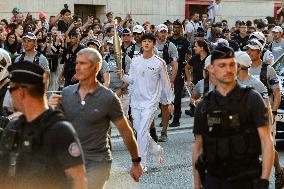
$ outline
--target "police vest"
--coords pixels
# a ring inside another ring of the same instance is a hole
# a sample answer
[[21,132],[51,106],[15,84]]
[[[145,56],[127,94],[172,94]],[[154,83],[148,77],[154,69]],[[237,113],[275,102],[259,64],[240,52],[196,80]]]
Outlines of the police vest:
[[[15,122],[14,127],[9,130],[5,132],[2,138],[1,143],[7,151],[6,155],[2,155],[1,158],[2,165],[1,166],[1,172],[7,177],[7,181],[11,180],[13,182],[17,179],[20,183],[23,180],[31,180],[34,176],[33,182],[37,183],[38,182],[42,184],[45,180],[50,179],[61,185],[66,185],[68,180],[64,180],[65,177],[63,168],[59,166],[59,163],[57,159],[52,157],[48,157],[45,153],[45,149],[41,148],[42,144],[42,140],[45,132],[48,128],[53,126],[57,123],[61,121],[67,121],[63,114],[59,111],[55,110],[49,110],[44,113],[45,114],[40,121],[40,123],[37,127],[33,129],[28,132],[24,132],[24,128],[26,121],[23,115]],[[11,154],[17,154],[15,160],[15,167],[11,167]],[[46,178],[48,174],[51,178]],[[62,169],[62,172],[57,170]],[[15,133],[11,135],[12,131]],[[10,140],[14,137],[13,141]]]
[[203,134],[203,148],[207,163],[207,170],[211,175],[219,177],[229,177],[237,175],[240,173],[240,165],[244,165],[245,170],[250,168],[247,166],[253,166],[252,171],[258,166],[258,158],[261,153],[260,139],[255,124],[250,121],[250,117],[247,111],[247,100],[249,92],[252,88],[246,88],[240,87],[236,94],[227,101],[231,104],[219,105],[216,98],[216,91],[211,91],[204,96],[205,106],[204,114],[206,114],[206,131],[204,136]]

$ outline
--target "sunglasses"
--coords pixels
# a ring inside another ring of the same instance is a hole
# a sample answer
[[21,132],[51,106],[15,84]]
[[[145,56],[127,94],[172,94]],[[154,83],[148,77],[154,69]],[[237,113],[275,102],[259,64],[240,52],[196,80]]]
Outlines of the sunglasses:
[[142,35],[142,33],[140,33],[134,32],[133,35]]
[[129,38],[130,34],[122,34],[123,37],[128,36]]
[[11,93],[21,87],[19,86],[13,86],[15,87],[8,86],[8,89],[10,93],[11,95]]

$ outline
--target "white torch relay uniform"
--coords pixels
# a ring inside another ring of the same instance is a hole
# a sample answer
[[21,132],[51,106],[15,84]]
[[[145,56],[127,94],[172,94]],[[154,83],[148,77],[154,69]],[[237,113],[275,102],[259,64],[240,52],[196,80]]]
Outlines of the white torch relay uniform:
[[141,162],[144,167],[146,166],[146,159],[148,151],[157,157],[157,160],[160,160],[160,156],[162,152],[162,147],[155,142],[151,137],[149,132],[150,126],[154,118],[155,111],[157,110],[159,102],[163,104],[171,104],[172,98],[170,91],[170,84],[167,72],[167,67],[165,61],[155,55],[148,59],[143,58],[143,54],[134,58],[133,59],[130,65],[129,75],[124,75],[122,79],[125,82],[129,83],[131,87],[130,94],[130,102],[133,120],[133,124],[135,129],[137,133],[137,138],[139,154],[141,158]]

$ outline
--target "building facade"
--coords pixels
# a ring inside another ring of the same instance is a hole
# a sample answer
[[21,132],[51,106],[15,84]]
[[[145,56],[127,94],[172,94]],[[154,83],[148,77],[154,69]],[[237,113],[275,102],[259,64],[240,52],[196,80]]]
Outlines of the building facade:
[[[67,0],[0,0],[0,18],[10,18],[13,7],[18,6],[23,13],[25,14],[29,12],[32,13],[33,17],[37,18],[40,11],[44,11],[48,17],[52,15],[57,15],[63,7],[66,2],[73,13],[86,19],[88,15],[94,15],[103,21],[106,19],[105,14],[110,11],[114,12],[114,16],[121,16],[123,19],[127,13],[131,12],[135,20],[141,23],[147,20],[151,21],[154,24],[158,24],[168,20],[172,21],[176,19],[180,19],[182,20],[189,17],[191,11],[207,12],[207,6],[211,4],[214,0]],[[227,19],[230,25],[232,25],[236,19],[245,20],[252,20],[256,18],[263,18],[267,16],[274,16],[277,9],[281,5],[281,1],[267,0],[222,0],[217,13],[218,16],[217,20]]]

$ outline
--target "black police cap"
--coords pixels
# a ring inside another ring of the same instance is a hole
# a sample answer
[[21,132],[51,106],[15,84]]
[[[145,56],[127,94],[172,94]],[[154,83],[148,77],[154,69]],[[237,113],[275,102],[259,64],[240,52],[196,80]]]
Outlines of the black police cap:
[[43,68],[37,64],[33,63],[29,61],[20,61],[18,62],[13,64],[8,67],[10,81],[13,82],[17,83],[26,84],[37,86],[42,86],[44,85],[43,78],[44,72],[45,72]]

